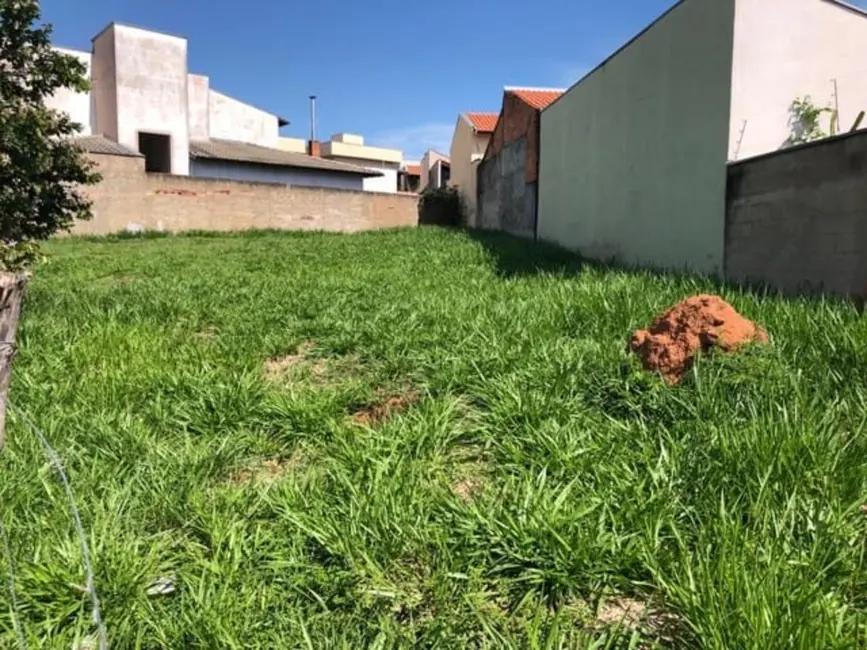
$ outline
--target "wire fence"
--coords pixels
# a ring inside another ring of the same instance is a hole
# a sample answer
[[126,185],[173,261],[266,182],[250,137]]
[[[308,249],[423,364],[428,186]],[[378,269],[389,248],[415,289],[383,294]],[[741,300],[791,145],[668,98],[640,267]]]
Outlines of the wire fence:
[[[99,598],[95,586],[94,572],[85,532],[69,479],[59,455],[49,442],[45,434],[26,412],[10,404],[9,409],[15,418],[24,424],[39,441],[47,458],[60,477],[64,491],[67,497],[80,544],[86,579],[86,589],[91,601],[93,623],[96,629],[98,650],[108,650],[107,631],[101,613]],[[6,525],[0,517],[0,533],[8,567],[10,599],[12,610],[13,625],[21,649],[26,650],[28,646],[22,625],[16,589],[16,582],[14,561],[11,553]]]

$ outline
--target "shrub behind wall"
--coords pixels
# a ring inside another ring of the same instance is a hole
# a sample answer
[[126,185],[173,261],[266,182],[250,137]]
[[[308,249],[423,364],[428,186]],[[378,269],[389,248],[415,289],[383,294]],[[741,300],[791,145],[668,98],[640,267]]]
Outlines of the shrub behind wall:
[[437,189],[427,188],[420,195],[418,206],[419,225],[433,225],[461,227],[466,225],[466,211],[463,199],[457,188],[452,187],[436,188]]

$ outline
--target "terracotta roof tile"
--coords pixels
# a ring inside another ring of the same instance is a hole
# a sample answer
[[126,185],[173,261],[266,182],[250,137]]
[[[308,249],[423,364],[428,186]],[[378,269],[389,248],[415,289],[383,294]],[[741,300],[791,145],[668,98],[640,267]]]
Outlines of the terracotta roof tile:
[[190,158],[222,160],[288,167],[313,169],[346,173],[369,177],[382,176],[382,173],[357,166],[314,156],[241,142],[221,139],[190,141],[189,148]]
[[505,92],[516,96],[529,105],[538,110],[544,109],[563,94],[564,90],[551,89],[507,88]]
[[412,175],[421,175],[421,164],[406,164],[404,170],[407,174]]
[[476,131],[483,133],[491,133],[495,130],[499,116],[498,113],[478,112],[472,112],[470,113],[466,113],[466,116],[474,127]]

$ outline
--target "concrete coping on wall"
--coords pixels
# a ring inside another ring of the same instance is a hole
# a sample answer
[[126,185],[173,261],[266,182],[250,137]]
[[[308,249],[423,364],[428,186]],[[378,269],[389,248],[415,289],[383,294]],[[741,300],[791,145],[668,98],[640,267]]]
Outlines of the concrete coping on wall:
[[804,143],[797,144],[780,149],[760,154],[734,161],[730,161],[726,164],[729,168],[774,157],[797,153],[806,149],[828,146],[844,140],[860,137],[867,137],[867,129],[859,129],[859,130],[842,134],[827,137]]

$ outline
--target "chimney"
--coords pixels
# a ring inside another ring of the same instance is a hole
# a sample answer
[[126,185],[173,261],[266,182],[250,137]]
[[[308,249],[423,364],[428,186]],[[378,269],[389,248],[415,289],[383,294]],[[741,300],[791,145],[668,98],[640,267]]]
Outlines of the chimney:
[[321,156],[321,149],[319,144],[316,139],[316,95],[309,95],[310,105],[310,137],[308,142],[307,151],[308,155],[319,157]]

